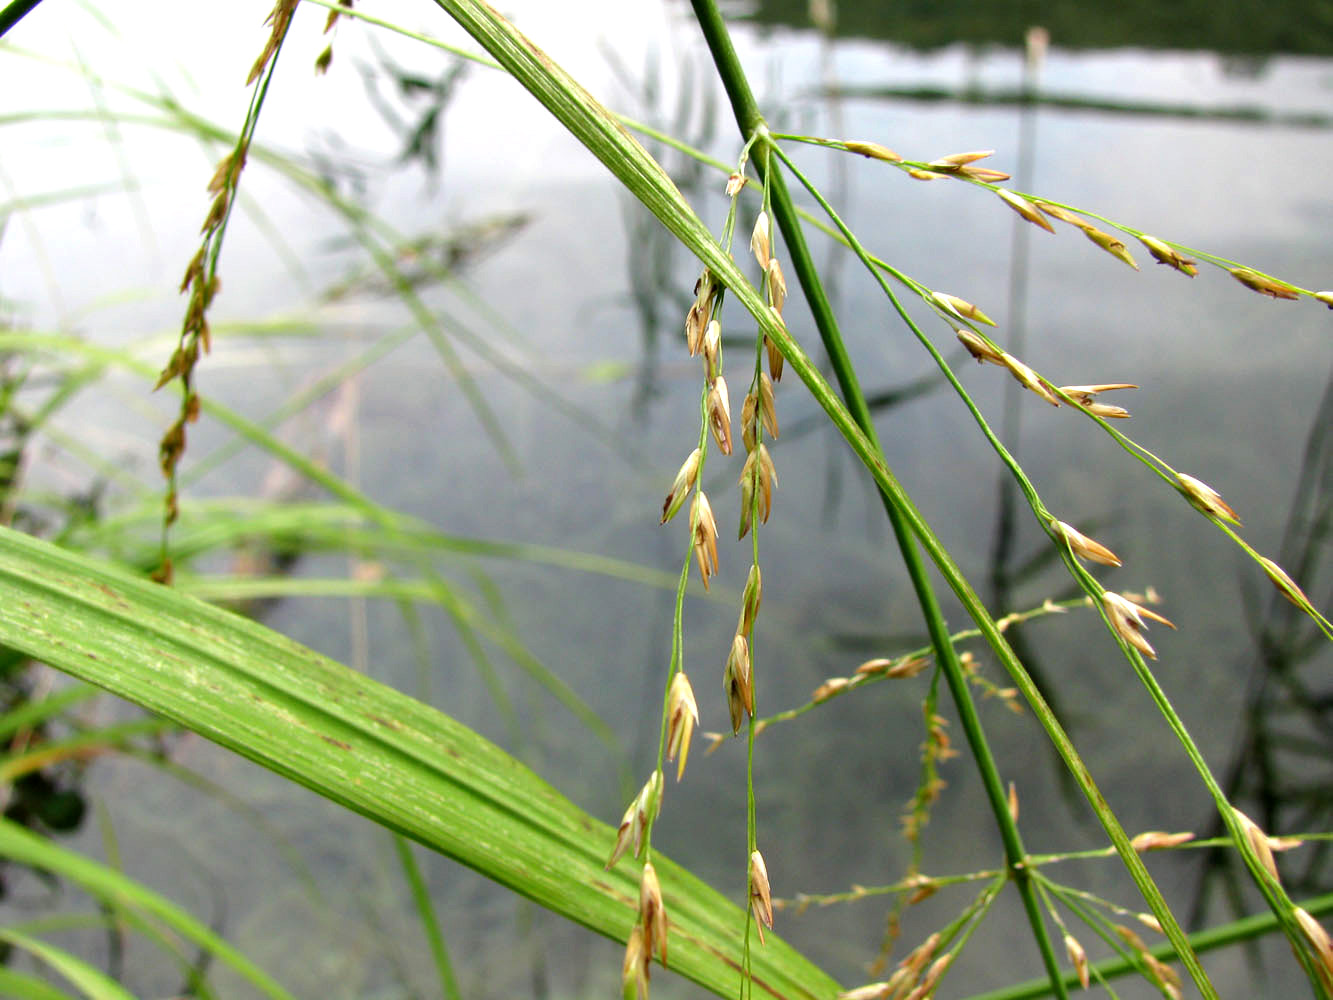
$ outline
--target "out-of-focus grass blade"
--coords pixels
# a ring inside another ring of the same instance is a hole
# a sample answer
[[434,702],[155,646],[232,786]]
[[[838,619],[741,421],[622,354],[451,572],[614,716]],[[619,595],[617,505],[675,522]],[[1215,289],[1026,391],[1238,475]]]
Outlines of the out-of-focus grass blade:
[[0,941],[6,942],[19,949],[27,951],[49,966],[78,988],[89,1000],[136,1000],[133,995],[104,973],[77,957],[44,941],[10,928],[0,928]]
[[[434,848],[558,913],[612,938],[625,941],[637,916],[638,866],[630,860],[605,871],[615,830],[587,815],[512,757],[451,718],[245,619],[5,528],[0,531],[0,641],[165,716],[387,827]],[[736,995],[745,912],[665,857],[655,855],[670,922],[670,968],[722,996]],[[827,1000],[838,990],[836,982],[774,935],[754,955],[754,985],[769,997]]]
[[[212,953],[267,996],[280,1000],[294,1000],[292,996],[237,950],[205,925],[171,902],[118,871],[63,848],[11,821],[0,819],[0,856],[54,873],[75,883],[112,906],[150,916],[177,934]],[[80,981],[42,954],[41,956],[91,996],[130,997],[128,993],[90,993]],[[15,944],[41,954],[16,940]],[[1,939],[12,931],[0,930]]]

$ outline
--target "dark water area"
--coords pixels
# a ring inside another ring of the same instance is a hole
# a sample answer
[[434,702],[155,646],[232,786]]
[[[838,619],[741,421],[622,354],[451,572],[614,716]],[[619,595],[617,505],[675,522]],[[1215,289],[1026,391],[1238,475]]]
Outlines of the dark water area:
[[[408,235],[466,234],[465,292],[427,286],[425,297],[449,331],[468,325],[496,354],[459,348],[515,454],[508,464],[435,352],[420,338],[397,350],[287,431],[383,503],[451,532],[611,557],[673,579],[687,551],[684,525],[657,526],[662,496],[698,432],[699,368],[679,335],[698,267],[516,88],[478,69],[460,76],[442,113],[436,175],[410,157],[351,67],[411,67],[442,77],[438,54],[344,29],[335,74],[314,86],[301,47],[272,118],[273,141],[312,157],[354,149],[365,201]],[[1039,22],[1022,6],[841,4],[833,38],[812,29],[806,4],[761,3],[736,15],[737,45],[777,129],[881,142],[916,160],[986,148],[1014,186],[1317,289],[1333,286],[1333,202],[1325,178],[1333,63],[1313,14],[1266,5],[1261,20],[1183,6],[1083,9],[1043,3]],[[797,146],[792,154],[874,252],[922,283],[981,304],[999,323],[995,340],[1062,385],[1130,381],[1124,434],[1220,491],[1243,517],[1243,538],[1299,577],[1317,608],[1329,609],[1331,315],[1318,303],[1265,300],[1214,267],[1192,279],[1158,266],[1130,239],[1137,273],[1064,226],[1054,237],[1025,224],[986,191],[947,181],[920,184],[884,164]],[[974,365],[927,309],[907,304],[1055,513],[1113,548],[1125,567],[1095,573],[1113,590],[1156,589],[1178,631],[1153,627],[1157,677],[1236,803],[1274,833],[1328,831],[1333,804],[1328,644],[1275,595],[1259,567],[1091,422],[1025,394],[998,367]],[[190,737],[175,755],[256,809],[263,822],[124,760],[98,761],[87,786],[117,832],[123,869],[194,909],[301,997],[433,996],[429,960],[386,833]],[[441,560],[441,572],[500,619],[609,724],[624,751],[619,760],[500,651],[493,650],[509,716],[444,612],[422,609],[426,656],[394,605],[288,598],[264,609],[272,627],[431,702],[514,752],[591,813],[613,824],[654,760],[674,589],[524,560]],[[876,494],[802,386],[789,377],[778,386],[777,497],[759,539],[766,593],[755,649],[761,715],[802,705],[825,679],[922,645],[925,631]],[[1073,595],[1071,581],[962,405],[855,260],[813,235],[889,464],[997,616]],[[756,764],[759,833],[776,897],[843,892],[899,879],[912,859],[899,822],[918,781],[926,674],[840,697],[759,737]],[[259,414],[408,316],[373,289],[327,301],[317,292],[357,273],[337,223],[268,175],[253,189],[308,270],[306,286],[292,281],[264,231],[239,221],[224,266],[228,318],[301,315],[324,336],[269,349],[219,343],[205,391]],[[1036,619],[1009,632],[1126,828],[1213,832],[1213,805],[1171,734],[1093,612]],[[607,102],[731,162],[741,145],[683,5],[606,14],[601,42],[521,3],[515,19]],[[422,858],[465,996],[614,996],[622,949],[528,907],[450,861]],[[670,783],[654,846],[740,900],[745,860],[744,742],[728,741],[708,756],[696,745],[684,782]],[[1016,783],[1027,849],[1058,853],[1106,843],[1033,719],[986,698],[981,713],[1004,779]],[[721,568],[712,591],[685,600],[685,657],[707,731],[728,726],[720,682],[751,546],[733,542],[740,461],[712,456],[705,481],[722,525]],[[946,786],[923,837],[923,871],[941,876],[995,868],[1003,853],[967,752],[941,766]],[[891,904],[874,899],[779,914],[777,930],[849,987],[867,981]],[[1015,897],[1006,893],[951,972],[942,995],[967,996],[1040,974],[1040,962]],[[98,267],[124,205],[100,201],[95,224],[74,212],[42,224],[88,285],[66,289],[69,311],[132,283],[162,285],[153,261]],[[150,216],[173,274],[188,256],[205,158],[176,149],[160,169]],[[1177,913],[1215,924],[1233,917],[1225,874],[1191,851],[1149,865]],[[1258,966],[1239,948],[1204,958],[1226,995],[1294,995],[1300,988],[1283,942],[1265,941]],[[720,231],[727,210],[721,177],[646,139],[705,221]],[[37,269],[10,233],[0,249],[5,296],[30,303],[32,323],[59,323]],[[173,326],[176,302],[152,297],[100,312],[94,335],[116,339]],[[1058,865],[1051,873],[1135,912],[1145,908],[1114,859]],[[899,955],[958,913],[976,889],[950,888],[904,913]],[[198,497],[261,493],[275,472],[253,453],[232,461],[196,486]],[[1309,845],[1283,857],[1287,888],[1297,899],[1333,890],[1325,853]],[[724,313],[728,373],[748,369],[753,325],[732,305]],[[174,988],[174,971],[145,946],[127,983],[142,996]],[[296,577],[346,576],[346,559],[311,555],[295,563]],[[1021,39],[1038,22],[1051,33],[1045,60],[1025,68]],[[793,293],[787,324],[817,358],[814,326]],[[229,439],[224,429],[201,425],[191,446],[200,457]],[[654,996],[700,996],[698,989],[659,973]],[[152,486],[152,418],[134,460]],[[118,404],[88,402],[84,419],[112,426]],[[88,823],[74,843],[103,857],[101,834]],[[986,678],[1009,683],[983,647],[972,644]],[[1120,997],[1158,995],[1141,982],[1124,981]],[[951,628],[967,617],[940,587]],[[1082,104],[1042,104],[1041,94],[1077,95]]]

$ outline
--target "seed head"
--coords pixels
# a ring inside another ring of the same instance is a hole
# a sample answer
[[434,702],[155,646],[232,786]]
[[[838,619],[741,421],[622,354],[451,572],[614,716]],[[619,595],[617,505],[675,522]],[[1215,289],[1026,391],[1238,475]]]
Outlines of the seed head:
[[753,905],[755,914],[761,926],[759,930],[761,944],[763,944],[763,926],[771,930],[773,926],[773,911],[769,881],[763,857],[756,849],[750,856],[749,865],[749,895]]
[[894,163],[899,163],[903,161],[903,157],[891,149],[877,143],[862,141],[846,141],[843,145],[850,152],[859,154],[867,157]]
[[724,377],[719,374],[714,380],[707,398],[707,407],[710,429],[722,455],[730,455],[732,448],[731,421],[727,386]]
[[668,720],[667,759],[675,761],[679,755],[677,781],[681,779],[686,764],[692,733],[699,720],[697,704],[687,676],[683,670],[676,673],[668,693]]
[[1156,659],[1155,651],[1142,634],[1146,627],[1142,617],[1146,616],[1175,630],[1176,626],[1167,619],[1146,608],[1131,601],[1119,594],[1104,590],[1101,596],[1103,607],[1115,630],[1126,642],[1150,658]]
[[683,505],[685,498],[696,482],[702,452],[697,447],[689,455],[678,471],[663,505],[662,517],[660,523],[664,524],[673,518]]
[[1031,202],[1010,190],[1005,188],[995,188],[995,193],[1010,207],[1025,220],[1051,233],[1055,233],[1052,226]]
[[987,362],[999,365],[1004,365],[1002,353],[994,348],[984,339],[969,329],[961,328],[956,330],[957,337],[967,350],[978,363]]
[[737,633],[734,637],[724,670],[724,687],[734,734],[738,733],[745,714],[753,715],[754,709],[753,682],[748,644],[745,636]]
[[1068,956],[1078,976],[1081,986],[1086,990],[1089,986],[1089,972],[1086,952],[1079,942],[1071,935],[1067,933],[1064,936],[1064,942]]
[[1182,473],[1177,473],[1178,488],[1194,507],[1209,516],[1240,525],[1241,521],[1236,513],[1221,497],[1218,493],[1202,481]]
[[1182,256],[1169,245],[1154,237],[1145,234],[1138,237],[1154,258],[1161,264],[1169,266],[1192,277],[1198,274],[1195,261]]
[[1285,283],[1265,276],[1247,268],[1228,268],[1229,273],[1239,282],[1252,290],[1275,299],[1295,300],[1300,296],[1295,289]]
[[1108,548],[1082,534],[1066,523],[1052,518],[1049,524],[1055,533],[1068,544],[1074,554],[1101,564],[1118,567],[1122,565],[1120,559]]
[[652,862],[646,862],[642,870],[640,890],[640,914],[645,962],[650,961],[654,951],[658,952],[660,962],[665,966],[667,962],[667,920],[659,883]]
[[931,292],[930,297],[933,302],[942,308],[948,313],[959,318],[969,319],[984,325],[995,327],[997,324],[976,306],[967,301],[947,293]]
[[750,241],[750,247],[759,265],[760,269],[766,272],[771,258],[770,245],[770,221],[766,211],[761,211],[757,217]]

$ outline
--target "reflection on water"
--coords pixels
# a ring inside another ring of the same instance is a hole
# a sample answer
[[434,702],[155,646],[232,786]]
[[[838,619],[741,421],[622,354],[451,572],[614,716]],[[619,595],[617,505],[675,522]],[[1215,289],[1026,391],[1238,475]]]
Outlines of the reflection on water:
[[[523,470],[512,474],[433,350],[416,341],[388,353],[326,417],[357,428],[358,455],[331,451],[378,499],[458,534],[514,539],[618,557],[674,574],[684,553],[679,534],[656,526],[662,491],[697,431],[698,371],[677,337],[697,269],[654,223],[524,103],[479,70],[458,77],[393,39],[363,47],[345,30],[328,84],[345,98],[323,127],[388,162],[414,149],[422,160],[341,183],[401,227],[431,308],[480,332],[460,350]],[[877,5],[842,4],[839,41],[761,26],[805,23],[805,5],[760,5],[738,42],[766,101],[792,129],[881,141],[921,159],[981,147],[1028,189],[1320,288],[1330,272],[1326,131],[1279,123],[1326,101],[1327,60],[1270,60],[1262,74],[1241,80],[1192,55],[1128,53],[1085,55],[1088,7],[1076,33],[1045,4],[1054,49],[1028,93],[1073,92],[1104,104],[1259,105],[1270,122],[1097,113],[1088,106],[903,98],[911,80],[1023,89],[1023,62],[1015,52],[914,54],[897,46],[1020,39],[1029,22],[981,27],[938,5],[916,28],[862,22]],[[1191,281],[1161,268],[1134,273],[1069,231],[1054,237],[1026,228],[985,193],[951,183],[919,184],[877,164],[801,150],[798,157],[875,251],[923,282],[985,304],[1026,360],[1063,383],[1137,382],[1129,431],[1171,462],[1219,487],[1245,518],[1245,537],[1283,563],[1323,608],[1329,607],[1328,316],[1310,304],[1263,301],[1212,270]],[[1121,590],[1156,586],[1180,633],[1158,636],[1159,678],[1242,807],[1270,830],[1327,828],[1328,647],[1275,599],[1258,570],[1087,423],[1018,395],[997,369],[962,362],[949,329],[928,328],[1057,514],[1109,544],[1126,564],[1100,577]],[[237,816],[110,762],[92,772],[120,833],[125,866],[193,904],[301,995],[428,995],[429,970],[390,852],[379,832],[189,739],[179,756],[258,806],[311,865],[324,900],[314,903],[279,852]],[[779,387],[782,436],[772,448],[782,484],[762,540],[766,598],[756,651],[763,713],[803,704],[822,680],[922,643],[922,629],[874,494],[798,384]],[[989,580],[996,613],[1035,607],[1071,586],[970,421],[862,273],[816,241],[816,258],[835,260],[835,299],[891,465],[973,580]],[[777,896],[894,881],[911,859],[897,826],[917,781],[924,676],[841,698],[759,740],[760,836]],[[651,756],[673,605],[669,591],[508,560],[458,572],[608,722],[640,774]],[[1124,663],[1088,613],[1036,620],[1011,631],[1128,829],[1210,830],[1212,805]],[[598,817],[620,816],[620,761],[493,650],[504,698],[473,667],[456,622],[427,612],[414,633],[394,607],[371,606],[363,634],[369,670],[411,692],[427,682],[434,702],[517,752]],[[435,860],[428,874],[467,994],[602,995],[612,991],[620,950],[515,903],[457,867]],[[265,241],[238,225],[223,271],[233,316],[300,308],[331,329],[383,334],[405,319],[336,243],[337,229],[258,174],[248,181],[339,303],[324,313],[278,280]],[[688,21],[674,20],[667,39],[609,40],[598,94],[728,161],[739,146]],[[743,751],[729,741],[671,789],[656,845],[740,898],[744,865]],[[1033,725],[988,702],[983,715],[1005,778],[1017,782],[1030,850],[1070,850],[1103,842]],[[925,871],[939,875],[993,867],[1001,853],[967,758],[945,764],[946,789],[923,839]],[[889,905],[873,900],[779,916],[779,929],[849,985],[862,981],[883,940]],[[219,349],[207,390],[260,413],[361,346],[350,337],[282,348],[296,378]],[[716,594],[687,601],[686,665],[718,679],[735,616],[734,598],[748,565],[748,544],[724,548]],[[957,995],[1032,976],[1039,964],[1014,909],[982,928],[948,981]],[[343,606],[286,600],[269,611],[275,627],[345,660],[355,657]],[[1170,899],[1214,922],[1227,916],[1221,869],[1155,864]],[[665,146],[650,143],[706,221],[720,229],[726,210],[719,177]],[[1323,851],[1307,847],[1281,859],[1293,893],[1326,892],[1332,880]],[[943,892],[902,915],[909,946],[964,906],[967,889]],[[1080,869],[1077,883],[1140,909],[1113,862]],[[406,97],[385,116],[389,79],[375,76],[381,107],[366,111],[361,67],[392,65]],[[47,240],[76,262],[98,245],[94,227],[70,220]],[[199,487],[200,494],[249,490],[265,472],[242,459]],[[719,516],[734,521],[736,467],[709,463]],[[326,99],[317,89],[296,115],[275,105],[269,128],[295,136]],[[482,255],[455,255],[448,235],[499,219]],[[726,713],[711,682],[697,682],[704,729],[724,729]],[[428,262],[468,265],[469,294],[435,284]],[[1196,43],[1249,53],[1280,16],[1248,32]],[[41,299],[40,282],[6,258],[9,296]],[[193,190],[153,222],[173,235],[198,204]],[[749,358],[744,317],[724,314],[730,358]],[[1246,982],[1245,956],[1229,953],[1206,961],[1217,977]],[[1175,6],[1143,46],[1174,47]],[[1290,963],[1270,941],[1270,996]],[[344,573],[345,566],[310,556],[297,573]],[[813,345],[808,315],[789,303],[792,330]],[[692,996],[692,988],[661,975],[654,994]],[[226,438],[201,427],[196,458]],[[170,328],[177,306],[167,300],[152,322]],[[195,852],[215,866],[217,885],[205,884]],[[136,989],[170,978],[142,970]],[[1102,30],[1130,31],[1130,13]]]

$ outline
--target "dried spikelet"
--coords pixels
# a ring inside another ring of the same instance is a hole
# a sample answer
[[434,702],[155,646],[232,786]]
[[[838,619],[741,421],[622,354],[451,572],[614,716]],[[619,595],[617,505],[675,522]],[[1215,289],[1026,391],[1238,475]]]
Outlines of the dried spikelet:
[[994,154],[995,150],[983,150],[952,154],[930,161],[927,166],[946,173],[957,172],[963,166],[988,157]]
[[1228,268],[1228,272],[1238,281],[1255,292],[1277,299],[1294,300],[1300,297],[1296,289],[1287,284],[1265,276],[1247,268]]
[[774,382],[780,381],[783,373],[785,360],[776,343],[770,338],[765,335],[764,346],[767,357],[769,371]]
[[1142,634],[1146,627],[1143,615],[1166,625],[1174,630],[1176,626],[1167,619],[1119,594],[1104,590],[1101,597],[1103,606],[1115,630],[1124,640],[1149,658],[1156,659],[1155,651]]
[[724,671],[724,691],[728,704],[729,712],[734,734],[738,733],[746,713],[752,716],[754,709],[753,682],[748,644],[745,636],[738,633],[733,638],[732,647],[727,659]]
[[679,754],[677,781],[681,779],[686,764],[692,733],[699,720],[697,704],[687,676],[683,670],[676,673],[668,693],[668,718],[667,759],[674,762]]
[[770,437],[776,439],[780,436],[775,406],[775,397],[773,383],[768,374],[761,372],[759,386],[760,415],[764,426]]
[[1275,881],[1280,882],[1280,877],[1271,847],[1270,840],[1263,830],[1243,812],[1233,807],[1232,813],[1244,832],[1249,843],[1262,865]]
[[720,325],[717,320],[713,320],[708,323],[699,346],[704,358],[706,379],[711,380],[718,377],[721,363],[721,342]]
[[1198,272],[1195,261],[1182,256],[1169,245],[1154,237],[1145,234],[1138,237],[1158,263],[1169,266],[1191,277],[1196,276]]
[[1066,223],[1082,229],[1087,227],[1091,224],[1085,219],[1057,205],[1046,202],[1037,202],[1037,206],[1041,212]]
[[717,572],[718,565],[717,532],[715,520],[709,503],[705,494],[701,491],[697,493],[691,507],[691,520],[694,536],[694,548],[703,584],[708,590],[710,577]]
[[975,305],[967,301],[947,293],[931,292],[930,299],[949,313],[960,318],[968,319],[994,328],[997,324]]
[[862,141],[847,141],[842,144],[850,152],[859,154],[867,157],[894,163],[900,163],[904,158],[894,151],[878,143]]
[[766,211],[760,211],[751,234],[750,248],[756,259],[761,270],[766,272],[771,257],[770,236],[770,221]]
[[1069,545],[1074,554],[1100,564],[1118,567],[1122,565],[1121,560],[1108,548],[1074,529],[1071,525],[1059,520],[1051,519],[1050,524],[1054,532]]
[[853,673],[854,676],[872,676],[886,673],[889,668],[893,665],[894,661],[886,658],[874,658],[859,665]]
[[749,529],[753,506],[754,490],[758,488],[758,512],[762,522],[766,524],[771,513],[773,489],[778,485],[775,469],[765,444],[760,443],[747,457],[740,479],[742,491],[742,506],[740,528],[737,538],[743,538]]
[[704,330],[708,321],[706,311],[701,309],[697,302],[692,304],[687,314],[685,330],[688,351],[691,357],[697,355],[702,345]]
[[864,985],[847,991],[843,991],[838,994],[839,1000],[883,1000],[892,988],[891,981],[883,981]]
[[907,656],[895,663],[887,672],[887,676],[892,679],[902,679],[914,677],[923,671],[931,662],[928,657]]
[[743,403],[741,415],[741,428],[744,447],[747,453],[753,451],[758,441],[758,431],[760,423],[758,412],[758,401],[753,391],[747,393]]
[[915,905],[933,896],[938,892],[940,887],[938,881],[918,872],[906,880],[907,884],[913,888],[913,892],[907,899],[907,906]]
[[651,961],[652,953],[656,950],[661,963],[665,966],[667,962],[667,919],[659,884],[653,865],[648,861],[642,869],[640,889],[640,919],[642,928],[645,962]]
[[1208,515],[1238,525],[1242,524],[1238,515],[1221,497],[1218,493],[1202,481],[1182,473],[1177,473],[1176,477],[1179,489],[1195,508]]
[[648,1000],[649,993],[650,955],[646,955],[644,951],[642,926],[637,922],[631,931],[622,965],[622,995],[626,1000],[630,997],[632,988],[637,1000]]
[[741,174],[737,173],[733,173],[729,175],[726,187],[726,195],[733,199],[739,191],[748,183],[748,178]]
[[1060,402],[1050,389],[1030,367],[1008,353],[1001,352],[1001,362],[1019,383],[1052,405],[1058,407]]
[[822,703],[837,695],[848,687],[850,680],[845,677],[834,677],[826,680],[811,693],[811,701],[816,704]]
[[1333,976],[1333,943],[1321,923],[1302,907],[1294,907],[1294,915],[1305,937],[1318,957],[1323,968],[1328,975]]
[[1089,986],[1089,971],[1086,952],[1079,942],[1071,935],[1067,933],[1064,936],[1064,942],[1068,956],[1078,976],[1081,986],[1086,990]]
[[1121,383],[1108,383],[1104,384],[1060,386],[1060,391],[1071,397],[1079,405],[1089,407],[1094,405],[1094,397],[1102,392],[1127,389],[1138,389],[1137,384]]
[[1010,190],[1005,188],[995,188],[995,192],[1005,203],[1025,220],[1053,234],[1055,230],[1031,202]]
[[1153,914],[1141,912],[1135,914],[1135,918],[1142,924],[1157,933],[1162,934],[1164,933],[1159,921]]
[[742,596],[742,610],[739,631],[741,635],[749,636],[760,609],[762,601],[762,576],[758,563],[752,564]]
[[696,448],[690,454],[677,472],[671,488],[663,504],[662,517],[660,523],[664,524],[673,518],[683,505],[685,498],[694,485],[702,455],[700,449]]
[[932,995],[942,977],[951,963],[952,959],[952,954],[945,954],[935,960],[917,987],[908,995],[907,1000],[925,1000]]
[[760,944],[764,944],[763,927],[773,928],[773,907],[769,881],[764,860],[760,852],[756,850],[750,855],[749,868],[749,893],[759,925]]
[[258,78],[267,66],[285,34],[298,0],[278,0],[265,22],[271,25],[271,32],[261,53],[254,64],[244,84],[248,86]]
[[1002,352],[995,349],[984,339],[970,329],[961,328],[956,330],[956,334],[959,340],[978,363],[987,362],[998,365],[1004,365]]
[[723,455],[730,455],[732,450],[731,417],[729,407],[729,396],[724,376],[718,375],[713,381],[706,403],[710,430],[719,448]]
[[773,257],[769,261],[767,269],[768,277],[768,295],[771,308],[781,315],[787,295],[787,288],[780,263],[777,258]]
[[660,806],[663,785],[661,772],[656,770],[629,805],[619,826],[613,850],[605,867],[610,870],[632,844],[635,857],[642,852],[644,833],[655,817]]
[[1018,822],[1020,808],[1018,796],[1015,783],[1010,781],[1008,787],[1007,808],[1012,820],[1016,823]]
[[917,168],[909,168],[906,173],[913,178],[924,181],[932,181],[940,179],[943,175],[932,171],[924,170]]
[[1276,563],[1265,557],[1259,557],[1259,563],[1275,586],[1286,599],[1298,607],[1305,607],[1311,603],[1303,591],[1289,575]]
[[958,176],[965,176],[986,183],[996,183],[1011,180],[1011,175],[1002,171],[970,165],[965,165],[957,171]]
[[1138,852],[1174,847],[1195,839],[1195,834],[1189,832],[1169,833],[1158,831],[1149,831],[1140,834],[1130,840],[1131,846]]
[[1113,235],[1091,226],[1082,227],[1086,237],[1104,250],[1116,257],[1134,269],[1139,270],[1137,264],[1127,250],[1123,242]]

